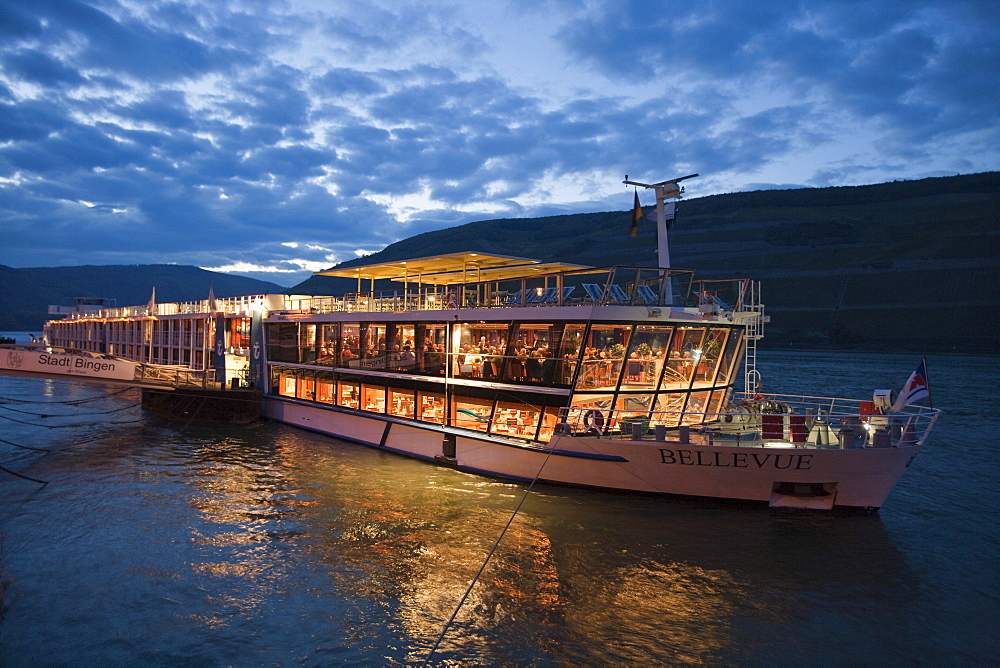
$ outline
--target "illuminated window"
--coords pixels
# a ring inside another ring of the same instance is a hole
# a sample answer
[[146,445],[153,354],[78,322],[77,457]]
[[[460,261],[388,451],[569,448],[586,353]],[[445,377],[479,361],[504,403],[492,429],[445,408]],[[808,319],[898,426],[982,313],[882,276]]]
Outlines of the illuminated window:
[[419,420],[440,424],[444,423],[444,394],[428,392],[419,392]]
[[357,382],[341,381],[338,386],[337,404],[341,406],[355,409],[359,408],[360,400],[360,387]]
[[541,408],[537,406],[511,402],[498,402],[493,421],[492,433],[525,438],[534,439],[537,430]]
[[359,323],[353,322],[351,323],[342,323],[341,327],[342,339],[342,358],[340,365],[344,367],[359,368],[360,365],[358,361],[361,355],[362,346],[360,336],[360,327]]
[[555,427],[559,419],[559,408],[553,407],[546,407],[543,412],[541,425],[538,436],[538,441],[548,442],[552,437],[554,433]]
[[489,425],[493,401],[461,397],[453,401],[453,411],[452,422],[455,426],[486,431]]
[[418,326],[416,334],[418,340],[416,350],[417,371],[422,374],[438,376],[444,376],[447,363],[447,347],[446,324],[429,324]]
[[334,403],[334,399],[335,383],[331,380],[323,379],[317,381],[316,394],[316,400],[320,402],[331,404]]
[[413,390],[394,388],[389,388],[388,392],[389,404],[389,414],[401,417],[410,418],[414,418],[416,409],[415,394]]
[[339,326],[335,323],[325,324],[319,326],[317,342],[317,362],[328,365],[335,365],[337,348],[339,336]]
[[302,399],[311,400],[315,399],[315,390],[316,382],[314,378],[299,378],[297,382],[296,397]]
[[362,384],[362,389],[361,396],[362,402],[361,406],[362,410],[384,413],[386,408],[385,403],[385,388],[382,386]]

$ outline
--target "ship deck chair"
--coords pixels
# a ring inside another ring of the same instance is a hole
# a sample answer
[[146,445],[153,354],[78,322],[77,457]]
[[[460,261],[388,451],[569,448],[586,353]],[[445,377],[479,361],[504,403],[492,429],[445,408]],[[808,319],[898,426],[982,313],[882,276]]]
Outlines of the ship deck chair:
[[596,305],[603,301],[603,291],[600,285],[584,283],[582,285],[587,295]]
[[637,285],[636,290],[639,297],[643,300],[645,304],[650,305],[658,304],[659,299],[656,293],[647,285]]
[[616,284],[612,284],[610,287],[610,300],[619,304],[627,304],[631,301],[621,287]]

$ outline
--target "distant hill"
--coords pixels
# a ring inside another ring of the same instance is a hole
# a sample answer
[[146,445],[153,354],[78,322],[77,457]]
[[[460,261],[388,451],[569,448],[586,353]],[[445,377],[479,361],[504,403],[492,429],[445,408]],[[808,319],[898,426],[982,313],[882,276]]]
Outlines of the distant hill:
[[[669,235],[673,267],[693,268],[704,278],[746,276],[763,281],[763,298],[773,319],[766,331],[765,347],[794,346],[1000,353],[1000,254],[997,243],[1000,213],[1000,171],[863,186],[744,192],[683,200],[678,206],[678,218]],[[372,255],[344,263],[339,267],[470,250],[602,266],[616,264],[655,266],[655,231],[651,223],[643,223],[636,238],[627,235],[631,211],[478,221],[405,239]],[[356,289],[353,281],[316,276],[286,291],[297,294],[338,294]],[[651,193],[643,199],[651,205]]]
[[196,267],[173,265],[135,265],[79,266],[40,268],[16,268],[0,265],[0,331],[25,331],[40,332],[47,315],[48,305],[73,305],[75,297],[100,297],[116,299],[119,306],[147,303],[154,286],[158,303],[206,299],[211,285],[216,297],[285,292],[285,288],[272,283],[249,278],[208,271]]
[[[952,352],[1000,353],[1000,248],[1000,171],[863,186],[745,192],[682,200],[669,238],[673,267],[694,268],[701,278],[748,277],[763,281],[763,298],[772,317],[763,345],[768,348],[789,346]],[[217,297],[259,293],[340,294],[357,289],[354,280],[315,276],[289,289],[262,281],[175,265],[15,269],[0,265],[0,330],[39,331],[49,304],[71,304],[74,297],[111,297],[121,305],[145,304],[155,284],[158,302],[204,299],[212,282]],[[487,220],[419,235],[399,241],[372,255],[343,263],[341,267],[469,250],[601,266],[616,264],[651,266],[656,265],[654,224],[644,221],[636,238],[627,235],[631,210],[527,219]],[[651,193],[641,194],[652,217]]]

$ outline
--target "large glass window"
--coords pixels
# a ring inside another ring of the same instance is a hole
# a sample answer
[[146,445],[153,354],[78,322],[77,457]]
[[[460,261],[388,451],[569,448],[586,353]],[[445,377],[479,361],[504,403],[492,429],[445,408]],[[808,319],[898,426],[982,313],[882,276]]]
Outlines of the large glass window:
[[368,323],[362,330],[363,347],[362,354],[363,362],[362,367],[366,369],[384,369],[386,365],[387,340],[386,335],[386,325],[382,323]]
[[644,325],[639,325],[632,336],[625,365],[625,371],[622,387],[632,389],[648,388],[652,389],[656,387],[665,361],[673,328],[668,326]]
[[596,324],[591,326],[586,345],[582,362],[584,366],[581,378],[581,387],[606,387],[613,388],[617,383],[618,376],[622,368],[631,330],[630,326]]
[[654,395],[650,394],[619,394],[616,401],[616,414],[619,418],[628,417],[647,417],[650,411]]
[[317,344],[317,362],[326,365],[335,365],[339,335],[339,329],[336,323],[319,324]]
[[682,419],[682,423],[699,423],[703,422],[707,419],[711,419],[715,416],[709,415],[706,419],[706,414],[709,410],[709,400],[712,393],[707,390],[702,392],[692,392],[687,402]]
[[[734,328],[730,330],[725,349],[719,369],[719,374],[717,378],[717,384],[726,384],[730,383],[733,376],[733,371],[734,361],[737,355],[742,340],[743,330],[738,328]],[[752,392],[752,387],[747,389]]]
[[455,325],[453,332],[453,368],[455,376],[494,379],[498,377],[506,343],[509,326],[504,323],[462,323]]
[[709,330],[700,349],[695,351],[695,355],[698,359],[695,376],[697,382],[713,383],[724,348],[728,329],[716,327]]
[[447,337],[445,324],[428,324],[417,327],[417,368],[419,373],[437,376],[444,376],[447,362],[446,351]]
[[285,362],[294,363],[298,361],[297,341],[298,337],[298,323],[275,323],[268,325],[268,359],[273,362]]
[[661,392],[657,394],[653,417],[654,422],[665,425],[669,427],[675,427],[680,423],[681,413],[684,407],[688,394],[684,391],[664,393],[661,387]]
[[701,343],[706,331],[704,327],[680,327],[675,334],[666,363],[662,388],[666,389],[683,388],[688,387],[701,354]]
[[299,334],[299,361],[306,364],[316,362],[317,325],[309,323],[300,323]]
[[503,372],[503,380],[510,382],[526,382],[550,385],[557,379],[561,380],[561,376],[557,374],[556,356],[560,351],[564,326],[560,323],[521,323],[516,325],[506,355],[506,366]]
[[388,352],[387,367],[394,371],[415,372],[417,362],[415,351],[415,327],[411,325],[397,325],[389,323],[387,327],[387,339],[389,348]]
[[361,356],[362,347],[360,333],[360,324],[356,322],[341,323],[342,349],[342,356],[341,365],[345,367],[356,368],[360,367],[359,360]]
[[565,325],[559,350],[555,357],[555,366],[552,381],[555,385],[567,386],[571,384],[579,364],[579,360],[583,346],[583,338],[586,327],[584,323]]

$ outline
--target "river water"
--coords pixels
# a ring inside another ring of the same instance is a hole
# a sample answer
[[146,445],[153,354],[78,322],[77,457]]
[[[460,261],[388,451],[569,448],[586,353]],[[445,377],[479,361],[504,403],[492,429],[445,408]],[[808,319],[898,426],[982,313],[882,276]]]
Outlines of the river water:
[[[525,486],[473,476],[276,424],[230,429],[172,427],[141,413],[137,392],[57,381],[0,377],[0,466],[46,485],[0,471],[0,665],[282,665],[460,663],[464,665],[656,663],[771,664],[982,664],[1000,661],[997,459],[991,424],[999,414],[996,358],[930,357],[932,399],[946,414],[880,513],[870,516],[771,510],[758,505],[613,494],[537,486],[525,497]],[[911,356],[763,351],[759,358],[766,390],[864,397],[876,388],[899,388],[919,361]],[[514,519],[452,623],[445,626],[512,515]]]

